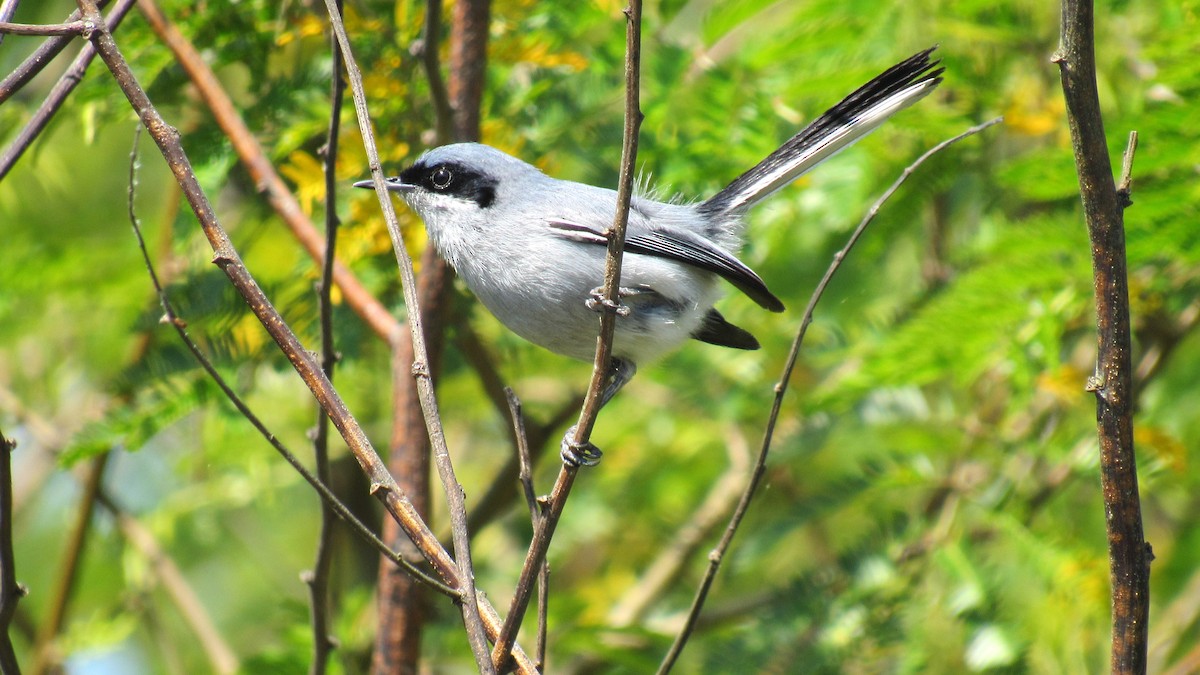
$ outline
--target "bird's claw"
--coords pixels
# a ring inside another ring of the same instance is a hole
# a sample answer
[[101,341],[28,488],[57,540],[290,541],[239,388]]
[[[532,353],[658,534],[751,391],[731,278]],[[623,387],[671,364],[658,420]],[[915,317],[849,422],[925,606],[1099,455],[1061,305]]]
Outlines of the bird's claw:
[[[609,300],[606,296],[604,287],[595,287],[589,293],[590,297],[585,302],[585,306],[594,311],[601,311],[610,310],[623,317],[629,315],[630,311],[629,307],[620,303],[619,299],[616,301]],[[618,289],[618,298],[630,297],[639,293],[636,289],[622,287]]]
[[598,464],[603,453],[599,448],[590,442],[578,443],[574,440],[577,425],[568,429],[562,440],[560,453],[563,463],[575,467],[594,466]]

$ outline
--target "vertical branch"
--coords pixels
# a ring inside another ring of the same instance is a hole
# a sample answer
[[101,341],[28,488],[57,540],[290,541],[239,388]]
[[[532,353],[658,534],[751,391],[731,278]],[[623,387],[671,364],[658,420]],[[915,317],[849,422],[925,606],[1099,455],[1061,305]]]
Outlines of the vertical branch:
[[[481,105],[484,88],[487,60],[488,30],[490,15],[490,0],[462,0],[454,3],[454,16],[450,44],[450,70],[449,95],[451,108],[453,112],[452,126],[454,141],[477,141],[480,137]],[[430,5],[438,4],[431,0]]]
[[[318,306],[321,342],[321,368],[332,384],[337,357],[333,336],[331,295],[338,226],[335,171],[345,86],[340,53],[331,32],[330,41],[332,54],[330,118],[323,153],[325,189],[325,247],[318,292]],[[310,593],[310,607],[313,638],[313,654],[309,669],[310,675],[322,675],[326,672],[329,656],[335,645],[329,632],[330,620],[330,581],[333,549],[332,536],[335,513],[329,505],[323,502],[313,570],[305,577]],[[329,438],[329,419],[318,406],[316,412],[316,428],[313,440],[315,470],[319,481],[326,486],[332,485],[328,454]],[[338,14],[343,12],[343,1],[336,0]]]
[[362,76],[355,59],[343,24],[336,15],[332,0],[325,0],[350,82],[361,134],[368,156],[372,176],[400,272],[405,303],[409,310],[408,322],[413,348],[412,371],[426,428],[448,507],[455,556],[456,584],[461,596],[461,606],[465,630],[479,669],[485,673],[492,668],[487,645],[487,627],[478,601],[471,558],[469,533],[466,524],[465,495],[456,477],[447,446],[434,389],[413,262],[407,251],[391,199],[384,185],[382,169],[375,146],[375,137],[363,89]]
[[110,453],[105,452],[89,461],[75,521],[69,536],[62,566],[49,602],[49,610],[38,631],[35,648],[34,666],[31,671],[36,674],[51,672],[59,659],[53,642],[62,630],[68,604],[76,582],[92,521],[92,517]]
[[[574,435],[574,442],[581,445],[588,441],[601,405],[601,392],[611,370],[610,364],[625,234],[635,178],[636,158],[642,114],[640,110],[641,0],[631,0],[624,13],[626,18],[627,38],[625,68],[626,89],[622,155],[616,212],[610,229],[606,261],[604,291],[606,311],[602,312],[593,375]],[[539,520],[518,580],[508,615],[493,652],[493,660],[502,667],[510,645],[514,641],[527,608],[535,577],[540,569],[578,471],[578,466],[564,463],[548,498],[545,512]]]
[[1094,9],[1091,0],[1063,0],[1060,45],[1053,59],[1059,66],[1086,222],[1092,251],[1094,293],[1097,315],[1097,365],[1087,389],[1096,395],[1102,490],[1108,534],[1112,604],[1111,672],[1115,673],[1145,673],[1149,611],[1149,565],[1152,555],[1144,539],[1133,440],[1131,339],[1123,212],[1124,206],[1114,181],[1098,100],[1094,47]]
[[20,672],[11,639],[10,627],[19,601],[25,592],[16,579],[15,564],[12,533],[13,527],[13,515],[11,455],[15,444],[0,433],[0,673],[16,675]]
[[[422,61],[433,101],[438,145],[454,141],[475,140],[479,138],[480,97],[464,98],[462,91],[483,91],[486,59],[488,0],[456,3],[451,32],[452,52],[449,95],[442,75],[438,47],[442,29],[440,0],[427,0],[422,42]],[[417,385],[411,374],[415,356],[411,334],[399,333],[393,341],[394,423],[389,468],[423,514],[429,513],[430,448]],[[425,620],[425,591],[392,565],[382,560],[379,573],[379,625],[373,667],[376,673],[415,672],[419,659],[421,630]],[[422,254],[417,290],[431,378],[439,373],[445,329],[444,318],[450,314],[452,272],[429,245]],[[388,524],[384,536],[398,548],[407,545],[398,529]],[[459,125],[454,110],[466,112],[467,121]],[[454,57],[461,52],[472,56],[465,60]],[[482,21],[482,30],[473,27]]]

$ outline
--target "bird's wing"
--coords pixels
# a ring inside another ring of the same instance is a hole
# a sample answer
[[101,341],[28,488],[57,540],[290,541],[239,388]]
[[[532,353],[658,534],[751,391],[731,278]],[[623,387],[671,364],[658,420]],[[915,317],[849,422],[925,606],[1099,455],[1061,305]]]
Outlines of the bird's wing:
[[[671,259],[715,273],[725,279],[761,306],[773,312],[783,311],[784,307],[781,301],[769,291],[765,283],[754,271],[725,250],[692,233],[674,229],[652,228],[635,233],[627,233],[625,252]],[[578,242],[607,246],[608,240],[601,229],[576,222],[559,219],[549,220],[551,230],[563,237]]]

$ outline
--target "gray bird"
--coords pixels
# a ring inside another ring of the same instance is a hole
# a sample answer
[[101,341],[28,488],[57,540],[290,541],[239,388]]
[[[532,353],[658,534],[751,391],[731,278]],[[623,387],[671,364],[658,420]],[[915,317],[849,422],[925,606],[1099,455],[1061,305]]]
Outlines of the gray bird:
[[[433,245],[495,317],[523,338],[559,354],[589,362],[594,356],[598,326],[596,315],[604,273],[608,230],[616,213],[617,195],[613,190],[549,177],[532,165],[482,143],[458,143],[429,150],[399,175],[385,181],[423,220]],[[706,201],[693,203],[664,202],[635,196],[630,207],[621,278],[620,303],[612,352],[612,371],[602,399],[606,403],[634,374],[637,366],[673,350],[690,339],[738,349],[757,349],[760,345],[751,333],[726,321],[714,304],[720,295],[719,280],[724,279],[767,310],[778,312],[785,308],[757,274],[733,255],[743,244],[745,211],[882,124],[887,118],[929,94],[940,83],[943,70],[931,57],[932,47],[893,66],[839,102],[758,164]],[[562,445],[563,460],[576,466],[596,464],[601,453],[594,445],[575,446],[570,430]],[[372,180],[362,180],[355,187],[373,188]]]

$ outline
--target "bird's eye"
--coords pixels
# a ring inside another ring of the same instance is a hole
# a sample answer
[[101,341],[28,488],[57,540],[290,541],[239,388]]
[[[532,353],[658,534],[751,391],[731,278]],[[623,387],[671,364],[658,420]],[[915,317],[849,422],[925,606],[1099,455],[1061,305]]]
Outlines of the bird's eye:
[[453,179],[453,175],[451,171],[443,166],[437,168],[433,173],[431,177],[431,182],[436,189],[443,190],[449,186]]

